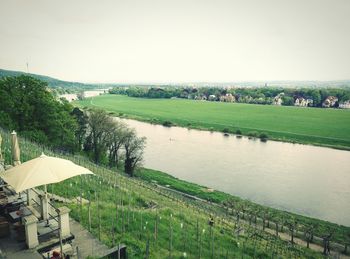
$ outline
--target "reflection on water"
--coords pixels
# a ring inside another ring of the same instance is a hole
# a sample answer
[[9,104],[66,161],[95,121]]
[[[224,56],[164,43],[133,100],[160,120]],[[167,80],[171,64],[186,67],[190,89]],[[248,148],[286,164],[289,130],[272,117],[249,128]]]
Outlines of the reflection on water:
[[265,143],[258,140],[250,140],[245,137],[239,139],[234,136],[226,137],[221,133],[193,130],[176,127],[169,128],[136,121],[122,119],[137,130],[138,135],[147,137],[147,146],[145,150],[145,167],[160,170],[179,178],[210,187],[269,206],[350,226],[350,152],[312,146],[269,141]]

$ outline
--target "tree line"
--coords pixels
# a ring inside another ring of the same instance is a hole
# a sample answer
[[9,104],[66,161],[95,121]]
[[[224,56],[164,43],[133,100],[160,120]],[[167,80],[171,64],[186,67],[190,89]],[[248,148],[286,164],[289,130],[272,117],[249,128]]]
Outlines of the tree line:
[[235,102],[258,104],[264,104],[269,105],[274,103],[275,97],[283,93],[283,100],[282,105],[288,106],[293,105],[296,98],[312,99],[312,106],[317,107],[322,107],[322,103],[327,97],[332,96],[337,97],[339,103],[350,100],[350,89],[346,88],[315,88],[311,87],[307,88],[293,88],[271,87],[234,87],[230,88],[208,87],[167,87],[152,87],[124,86],[126,87],[119,86],[109,90],[110,94],[116,94],[127,95],[131,97],[154,98],[171,98],[202,99],[209,99],[212,95],[212,101],[219,101],[221,97],[230,94],[234,97]]
[[64,99],[59,99],[55,98],[46,82],[40,80],[28,75],[21,75],[16,77],[4,77],[0,79],[0,127],[10,130],[15,130],[25,137],[40,144],[51,147],[56,150],[74,153],[80,153],[90,157],[95,163],[108,165],[111,167],[124,167],[125,172],[132,176],[135,169],[142,161],[145,144],[145,138],[139,138],[136,134],[135,130],[130,128],[125,124],[112,118],[104,110],[93,110],[85,111],[73,106]]

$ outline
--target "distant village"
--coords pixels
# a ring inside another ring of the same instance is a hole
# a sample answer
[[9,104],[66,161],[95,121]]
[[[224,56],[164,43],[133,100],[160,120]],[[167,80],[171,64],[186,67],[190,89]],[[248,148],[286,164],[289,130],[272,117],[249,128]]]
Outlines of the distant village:
[[109,90],[109,93],[127,95],[131,97],[154,98],[168,98],[172,99],[179,98],[203,101],[237,103],[263,104],[267,105],[309,107],[331,108],[350,109],[350,89],[317,89],[313,88],[295,89],[267,88],[222,88],[208,87],[196,88],[192,87],[186,88],[181,87],[176,88],[172,87],[139,87],[133,86],[131,87],[116,87]]
[[[338,98],[334,96],[328,96],[322,103],[322,107],[325,108],[333,108],[337,107],[338,108],[349,109],[350,107],[350,101],[348,100],[342,103],[338,103]],[[195,100],[213,101],[228,102],[236,102],[237,100],[235,96],[229,93],[224,95],[219,96],[213,95],[209,95],[208,97],[204,95],[202,96],[195,96]],[[308,99],[301,97],[296,97],[294,100],[294,106],[307,107],[311,107],[315,105],[313,105],[313,101],[312,99]],[[270,104],[277,105],[282,105],[283,101],[282,96],[283,98],[284,94],[283,92],[273,98],[273,102]],[[244,98],[246,99],[244,100],[248,100],[253,98],[249,96]]]

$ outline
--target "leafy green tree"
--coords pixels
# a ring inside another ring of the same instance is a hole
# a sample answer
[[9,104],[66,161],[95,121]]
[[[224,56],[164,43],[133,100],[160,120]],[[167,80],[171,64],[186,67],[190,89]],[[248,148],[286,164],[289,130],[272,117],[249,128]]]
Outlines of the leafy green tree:
[[77,143],[78,148],[76,148],[80,151],[84,142],[87,132],[87,128],[88,118],[86,114],[81,110],[77,107],[75,107],[71,113],[73,115],[77,122],[77,128],[75,132],[75,135]]
[[282,97],[282,105],[287,106],[293,106],[294,104],[294,98],[289,96],[286,96],[286,95]]
[[137,165],[141,163],[143,158],[143,151],[145,146],[146,138],[144,137],[140,137],[142,138],[137,137],[135,130],[129,130],[126,137],[124,145],[125,153],[125,162],[124,166],[125,172],[131,176],[133,176],[134,171]]
[[11,130],[15,130],[19,132],[23,135],[35,141],[55,148],[69,151],[73,151],[76,145],[74,133],[77,126],[75,120],[70,114],[73,108],[68,102],[56,100],[50,91],[46,83],[30,76],[24,75],[16,77],[5,77],[0,79],[0,120],[1,126]]
[[321,95],[319,90],[312,90],[310,94],[311,94],[311,98],[313,101],[313,105],[316,106],[321,106],[322,102],[322,100]]
[[108,139],[108,158],[109,166],[112,167],[118,166],[119,158],[119,153],[125,142],[128,135],[128,130],[127,125],[119,121],[113,121],[111,132]]
[[108,145],[108,141],[113,130],[113,119],[103,110],[97,109],[93,109],[88,114],[88,120],[89,134],[87,138],[87,143],[85,146],[85,151],[90,151],[94,162],[98,164],[102,162],[104,157],[105,158]]

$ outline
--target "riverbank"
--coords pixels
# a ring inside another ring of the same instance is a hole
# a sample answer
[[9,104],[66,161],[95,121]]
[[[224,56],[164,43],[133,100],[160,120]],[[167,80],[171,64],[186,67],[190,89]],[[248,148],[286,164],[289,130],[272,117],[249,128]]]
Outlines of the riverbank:
[[261,217],[265,217],[266,221],[277,222],[280,226],[284,225],[287,229],[293,224],[298,225],[299,231],[304,231],[312,229],[314,235],[320,237],[324,236],[327,232],[333,232],[333,236],[332,240],[343,244],[350,241],[349,235],[350,233],[350,227],[340,225],[326,221],[308,217],[286,211],[284,211],[261,205],[220,191],[215,190],[196,184],[185,181],[172,176],[166,173],[150,169],[142,168],[137,171],[136,176],[141,179],[150,183],[156,184],[167,187],[186,194],[191,195],[210,202],[222,205],[230,210],[255,216]]
[[194,129],[214,131],[222,132],[228,134],[236,134],[254,137],[262,137],[264,140],[269,139],[279,141],[312,145],[328,147],[345,150],[350,150],[350,133],[347,125],[350,125],[350,112],[342,110],[292,107],[283,107],[260,105],[233,103],[207,102],[177,99],[173,100],[165,99],[151,99],[133,98],[125,96],[111,95],[104,95],[73,103],[78,106],[90,108],[95,107],[103,109],[118,117],[134,119],[154,124],[158,124],[166,126],[179,126]]

